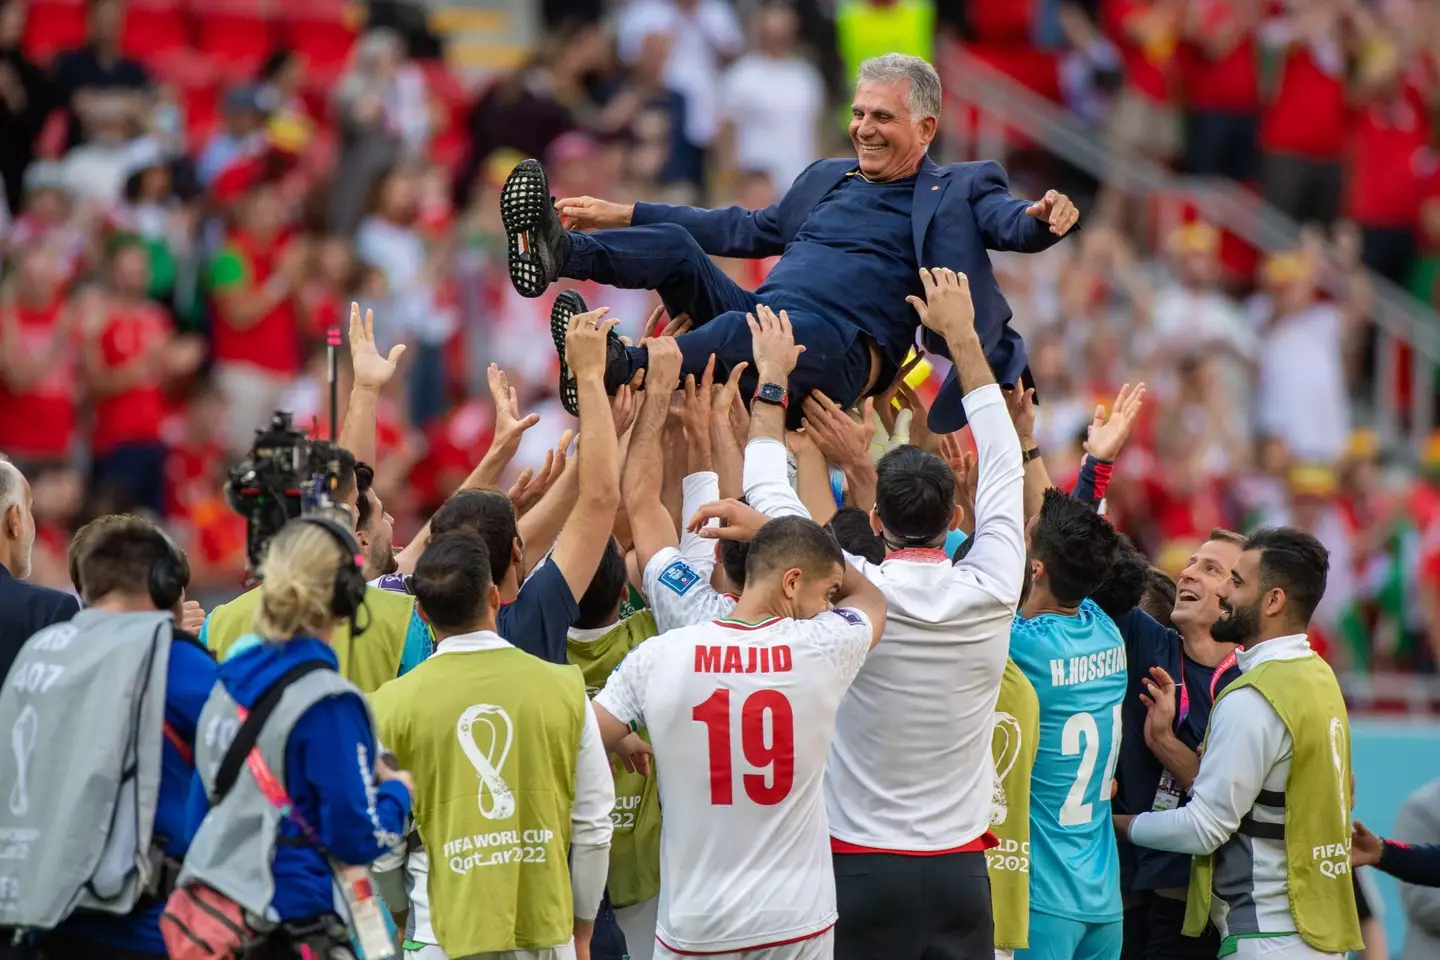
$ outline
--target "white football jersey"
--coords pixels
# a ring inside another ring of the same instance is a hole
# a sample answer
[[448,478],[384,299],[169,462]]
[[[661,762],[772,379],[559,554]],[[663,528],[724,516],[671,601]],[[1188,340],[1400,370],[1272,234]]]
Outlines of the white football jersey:
[[646,598],[656,620],[657,627],[662,633],[684,627],[707,623],[727,616],[733,610],[737,597],[717,591],[710,582],[711,569],[694,563],[686,558],[678,548],[666,547],[654,554],[643,571],[643,585]]
[[758,949],[819,934],[835,924],[837,913],[828,828],[821,786],[838,707],[870,648],[873,627],[858,610],[840,609],[803,621],[774,618],[755,625],[722,619],[667,632],[630,652],[595,700],[620,721],[647,728],[654,750],[663,817],[657,938],[674,952],[715,953]]

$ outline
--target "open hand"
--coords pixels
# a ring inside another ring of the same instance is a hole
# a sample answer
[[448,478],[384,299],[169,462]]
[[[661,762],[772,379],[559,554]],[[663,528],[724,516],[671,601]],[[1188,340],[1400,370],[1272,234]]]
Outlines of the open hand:
[[1018,381],[1010,388],[1002,391],[1010,416],[1023,450],[1034,446],[1035,413],[1034,408],[1034,399],[1035,389],[1025,388],[1022,382]]
[[630,226],[634,209],[633,205],[615,203],[592,197],[584,196],[575,198],[566,198],[556,201],[555,207],[566,229],[579,230],[611,229]]
[[1079,212],[1072,201],[1065,195],[1050,189],[1042,199],[1030,205],[1024,212],[1029,216],[1047,223],[1052,233],[1063,237],[1079,219]]
[[785,383],[797,364],[799,356],[806,348],[795,343],[792,327],[787,314],[783,309],[777,316],[767,305],[757,304],[755,314],[747,314],[747,322],[752,332],[753,344],[752,352],[755,359],[756,369],[762,382]]
[[547,450],[545,460],[538,471],[528,467],[523,470],[507,493],[518,518],[530,510],[558,480],[566,469],[569,449],[574,431],[567,428],[554,450]]
[[1121,451],[1141,411],[1147,387],[1142,381],[1132,390],[1131,385],[1127,383],[1123,385],[1107,417],[1103,405],[1096,408],[1094,420],[1088,428],[1087,439],[1084,446],[1087,453],[1099,461],[1113,462]]
[[566,362],[577,382],[591,379],[603,381],[607,357],[607,341],[609,332],[618,322],[618,318],[606,318],[608,307],[601,308],[573,316],[570,320],[566,337]]
[[862,422],[858,423],[826,395],[817,390],[804,400],[802,407],[804,415],[803,422],[805,433],[829,462],[845,467],[869,463],[869,443],[873,433],[873,400],[867,400],[862,410]]
[[354,383],[357,387],[378,390],[386,385],[395,373],[398,363],[406,348],[404,344],[398,344],[390,350],[388,357],[380,357],[376,344],[373,327],[373,311],[367,309],[362,323],[358,303],[352,302],[349,333]]
[[1366,828],[1362,822],[1355,820],[1352,826],[1352,844],[1350,852],[1352,866],[1372,866],[1378,864],[1383,852],[1384,841]]
[[511,385],[503,369],[492,363],[487,369],[487,381],[495,413],[492,448],[509,451],[511,457],[517,449],[524,433],[540,421],[539,414],[531,414],[521,417],[518,408],[518,393]]
[[636,388],[643,380],[644,368],[637,373],[633,386],[629,384],[622,385],[611,400],[611,411],[617,438],[624,436],[634,423],[639,407],[639,399],[636,394]]
[[1147,710],[1144,735],[1146,744],[1152,747],[1157,742],[1173,734],[1176,711],[1175,697],[1177,688],[1176,683],[1164,669],[1157,666],[1149,669],[1150,676],[1143,681],[1146,692],[1139,695]]
[[[728,540],[749,541],[770,518],[740,501],[731,499],[717,501],[701,506],[687,524],[687,530],[704,538]],[[721,520],[721,526],[706,526],[713,519]]]
[[940,435],[940,454],[950,468],[956,482],[956,503],[961,507],[963,515],[973,525],[975,499],[978,485],[978,464],[977,455],[965,448],[960,432]]
[[921,268],[919,274],[925,295],[924,300],[908,295],[907,300],[916,311],[923,325],[947,340],[967,335],[974,336],[974,308],[967,276],[944,267],[931,269]]

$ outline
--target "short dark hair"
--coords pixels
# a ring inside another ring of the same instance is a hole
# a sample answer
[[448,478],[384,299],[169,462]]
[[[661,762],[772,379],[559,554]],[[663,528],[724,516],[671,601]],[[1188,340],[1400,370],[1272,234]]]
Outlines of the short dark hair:
[[839,544],[831,533],[809,518],[796,516],[786,516],[770,520],[762,526],[751,541],[747,560],[745,582],[747,586],[776,571],[798,567],[810,575],[818,575],[824,567],[843,566],[845,561]]
[[624,557],[615,538],[611,536],[606,546],[594,575],[578,604],[578,613],[573,625],[580,629],[591,629],[606,625],[613,617],[627,583],[627,571]]
[[1245,552],[1259,551],[1260,590],[1282,589],[1289,605],[1293,606],[1297,622],[1308,623],[1325,593],[1329,564],[1329,552],[1313,535],[1293,527],[1277,527],[1258,530],[1245,541]]
[[338,500],[345,500],[357,492],[357,462],[353,454],[346,449],[337,447],[336,460],[338,466],[337,473],[337,484],[335,493]]
[[1091,595],[1091,599],[1111,618],[1117,618],[1132,610],[1141,603],[1151,568],[1149,562],[1135,547],[1128,537],[1120,534],[1117,538],[1118,545],[1116,558],[1107,577]]
[[[151,569],[171,553],[173,545],[155,524],[141,517],[121,516],[106,521],[91,531],[85,538],[78,560],[76,575],[87,603],[113,593],[123,593],[141,596],[149,596]],[[175,550],[179,560],[181,585],[189,585],[189,567],[182,551]]]
[[367,530],[373,517],[373,512],[367,494],[373,484],[374,478],[374,469],[368,464],[356,461],[354,468],[355,493],[357,497],[356,506],[356,531],[363,531]]
[[482,537],[472,530],[456,530],[431,538],[416,564],[412,582],[412,588],[418,605],[433,626],[444,631],[463,631],[473,628],[483,617],[492,580],[488,549]]
[[898,541],[910,544],[925,544],[945,535],[951,527],[956,503],[954,474],[939,457],[913,445],[903,445],[887,453],[877,464],[877,487],[876,510],[887,534]]
[[857,507],[846,507],[837,511],[827,523],[826,527],[845,551],[876,564],[883,562],[886,552],[883,540],[872,531],[869,514]]
[[720,563],[725,573],[732,583],[738,587],[745,583],[750,543],[745,541],[721,540],[719,548]]
[[1045,491],[1043,502],[1030,536],[1030,555],[1044,564],[1046,587],[1057,602],[1067,606],[1078,605],[1107,579],[1119,551],[1118,535],[1108,521],[1095,512],[1092,506],[1072,498],[1054,487]]
[[1177,589],[1175,581],[1164,571],[1155,567],[1150,567],[1140,602],[1141,609],[1163,626],[1173,629],[1172,616],[1176,600]]
[[517,521],[513,505],[505,493],[492,489],[459,490],[443,504],[431,519],[431,535],[435,536],[456,530],[469,530],[481,536],[489,552],[491,576],[496,584],[503,580],[510,568],[514,542],[518,534]]

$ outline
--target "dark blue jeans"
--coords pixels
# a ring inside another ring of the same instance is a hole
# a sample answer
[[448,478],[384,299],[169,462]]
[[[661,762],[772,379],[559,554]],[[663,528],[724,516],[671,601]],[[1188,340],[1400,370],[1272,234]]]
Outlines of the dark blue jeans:
[[[758,384],[753,365],[752,336],[745,319],[758,302],[755,294],[740,287],[718,268],[685,228],[672,224],[654,224],[585,234],[569,233],[569,252],[561,275],[575,279],[587,279],[618,288],[656,290],[670,316],[687,313],[697,326],[676,339],[683,356],[682,374],[701,374],[712,354],[716,359],[715,379],[723,380],[740,361],[752,364],[741,377],[741,395],[748,401]],[[792,398],[801,398],[818,389],[845,407],[858,401],[870,374],[869,340],[857,327],[801,310],[789,310],[796,342],[806,348],[788,382]],[[632,364],[636,370],[648,364],[648,351],[642,347],[631,347]],[[798,425],[799,402],[791,400],[790,425]]]

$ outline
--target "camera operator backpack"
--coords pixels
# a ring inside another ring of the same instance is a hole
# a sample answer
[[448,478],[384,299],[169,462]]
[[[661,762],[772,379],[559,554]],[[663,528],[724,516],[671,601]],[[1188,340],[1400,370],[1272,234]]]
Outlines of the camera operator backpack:
[[41,630],[26,642],[0,689],[0,924],[25,929],[50,930],[78,909],[123,915],[131,912],[143,895],[162,895],[164,838],[152,836],[159,791],[167,674],[174,624],[170,612],[114,613],[83,610],[70,621]]

